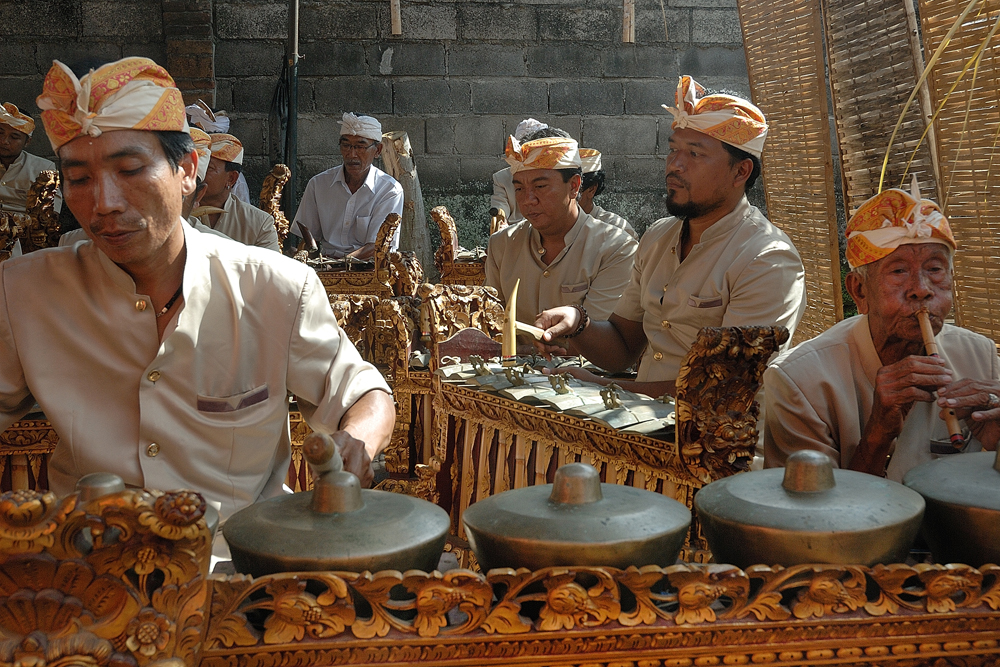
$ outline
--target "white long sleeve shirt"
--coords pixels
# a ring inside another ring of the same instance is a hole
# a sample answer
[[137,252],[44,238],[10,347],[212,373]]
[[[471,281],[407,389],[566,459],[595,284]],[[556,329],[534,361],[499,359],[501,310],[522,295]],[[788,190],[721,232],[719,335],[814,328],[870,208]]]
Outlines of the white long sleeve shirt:
[[[295,223],[305,226],[321,245],[323,254],[335,257],[341,257],[370,243],[374,243],[380,226],[391,213],[402,215],[404,199],[402,187],[396,180],[372,165],[365,181],[355,193],[351,193],[344,179],[342,166],[337,166],[313,177],[308,183],[295,217]],[[398,246],[399,232],[398,227],[391,244],[394,251]],[[293,223],[292,232],[298,233]]]

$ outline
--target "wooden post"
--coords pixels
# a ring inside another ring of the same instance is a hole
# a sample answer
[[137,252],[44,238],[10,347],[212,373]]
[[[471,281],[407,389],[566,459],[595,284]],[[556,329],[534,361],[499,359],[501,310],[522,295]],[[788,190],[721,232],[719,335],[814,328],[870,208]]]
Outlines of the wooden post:
[[[942,181],[942,173],[940,167],[937,139],[935,129],[931,120],[934,112],[934,107],[930,96],[929,79],[921,86],[919,97],[921,112],[925,126],[929,126],[927,138],[936,188],[937,201],[941,206],[945,206],[945,187]],[[903,4],[906,13],[909,45],[914,66],[914,72],[915,82],[921,76],[925,67],[917,15],[913,0],[904,0]]]
[[390,0],[391,24],[391,31],[392,35],[397,36],[402,34],[400,0]]
[[635,44],[635,0],[624,0],[623,15],[623,43]]

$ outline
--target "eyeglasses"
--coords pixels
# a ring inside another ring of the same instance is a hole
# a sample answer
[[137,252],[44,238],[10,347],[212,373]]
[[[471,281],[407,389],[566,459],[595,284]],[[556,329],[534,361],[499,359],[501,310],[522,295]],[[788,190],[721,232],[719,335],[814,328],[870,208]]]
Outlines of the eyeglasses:
[[363,153],[376,145],[375,142],[368,144],[353,144],[345,142],[341,142],[339,145],[342,153]]

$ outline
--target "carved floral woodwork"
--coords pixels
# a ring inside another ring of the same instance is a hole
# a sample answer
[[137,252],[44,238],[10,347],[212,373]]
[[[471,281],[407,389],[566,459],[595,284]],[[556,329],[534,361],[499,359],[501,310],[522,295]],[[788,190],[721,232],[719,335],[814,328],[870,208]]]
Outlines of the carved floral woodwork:
[[464,285],[422,284],[417,291],[420,301],[420,312],[419,317],[421,337],[431,353],[432,369],[439,358],[438,345],[467,327],[477,329],[495,340],[501,333],[504,316],[504,306],[494,288]]
[[59,499],[52,494],[25,490],[0,493],[0,666],[139,665],[195,664],[200,651],[209,593],[206,580],[211,538],[204,519],[205,501],[198,493],[180,491],[166,493],[131,490],[82,503],[75,494]]
[[283,190],[292,175],[290,170],[285,164],[275,164],[272,169],[264,179],[259,199],[260,209],[274,217],[276,231],[279,243],[279,247],[283,247],[290,230],[290,224],[281,207],[281,201]]
[[55,210],[54,205],[60,182],[58,172],[47,170],[40,173],[28,191],[26,207],[26,211],[30,219],[29,223],[22,228],[21,235],[22,252],[26,253],[44,248],[57,246],[60,236],[59,214]]
[[431,210],[430,215],[437,224],[441,237],[441,243],[434,256],[435,265],[440,275],[440,282],[446,285],[482,285],[485,281],[485,260],[459,260],[457,257],[460,251],[456,225],[453,218],[445,206],[438,206]]
[[58,436],[49,421],[37,419],[25,419],[14,423],[11,427],[0,433],[0,478],[9,467],[11,474],[11,489],[15,490],[32,488],[46,491],[48,484],[45,462],[58,443]]
[[[1000,646],[1000,566],[928,565],[855,566],[803,565],[790,568],[755,566],[745,571],[729,565],[679,564],[663,568],[549,568],[535,572],[500,568],[483,575],[460,569],[447,572],[303,573],[213,580],[212,609],[201,665],[396,664],[432,661],[436,664],[538,664],[693,665],[740,664],[795,665],[835,664],[952,665],[995,664]],[[975,662],[988,654],[995,662]],[[895,599],[896,611],[885,604]]]

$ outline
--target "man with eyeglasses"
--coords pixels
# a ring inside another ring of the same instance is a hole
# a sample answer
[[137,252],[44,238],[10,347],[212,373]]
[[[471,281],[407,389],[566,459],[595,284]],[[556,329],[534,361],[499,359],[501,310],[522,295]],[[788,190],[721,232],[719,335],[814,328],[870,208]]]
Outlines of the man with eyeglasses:
[[[402,214],[404,198],[401,184],[371,163],[382,153],[382,130],[380,122],[372,117],[345,113],[341,122],[340,149],[343,159],[343,164],[320,173],[309,181],[295,217],[294,231],[303,237],[305,228],[321,245],[321,253],[336,258],[350,257],[364,260],[374,255],[375,241],[380,226],[391,213]],[[393,250],[398,246],[399,232],[398,228],[392,242]]]

